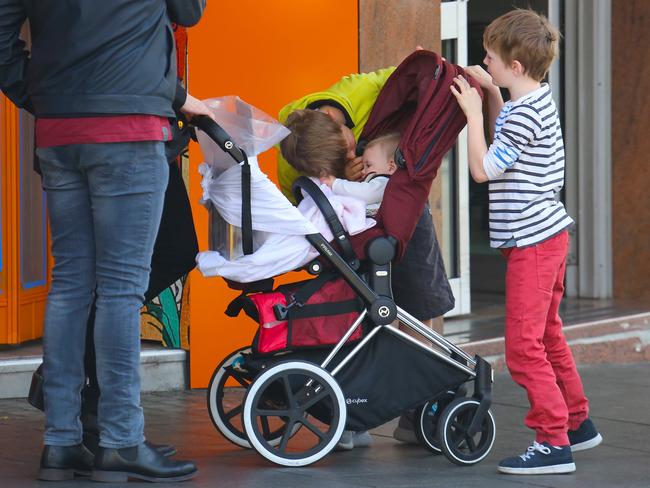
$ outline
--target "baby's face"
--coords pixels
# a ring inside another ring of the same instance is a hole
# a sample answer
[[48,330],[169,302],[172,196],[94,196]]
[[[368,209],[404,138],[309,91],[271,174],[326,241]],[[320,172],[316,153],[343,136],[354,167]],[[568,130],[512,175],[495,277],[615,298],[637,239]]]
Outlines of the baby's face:
[[379,145],[375,145],[365,149],[362,158],[364,168],[363,175],[364,178],[370,174],[389,174],[392,172],[389,164],[389,161],[385,153]]

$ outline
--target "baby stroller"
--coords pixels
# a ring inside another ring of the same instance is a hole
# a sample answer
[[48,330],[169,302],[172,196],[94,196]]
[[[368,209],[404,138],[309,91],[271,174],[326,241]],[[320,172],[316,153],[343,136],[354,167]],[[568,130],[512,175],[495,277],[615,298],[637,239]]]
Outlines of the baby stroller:
[[[313,181],[301,176],[293,186],[297,198],[310,195],[328,221],[335,239],[333,245],[319,233],[304,236],[320,255],[305,267],[316,278],[273,288],[272,279],[232,286],[243,290],[226,312],[233,317],[242,310],[261,324],[251,345],[232,352],[215,370],[208,389],[208,410],[215,427],[231,442],[243,448],[253,448],[270,461],[283,466],[304,466],[318,461],[334,449],[344,430],[368,430],[396,417],[408,409],[416,409],[416,435],[431,452],[442,453],[452,462],[464,466],[478,463],[490,452],[495,436],[495,421],[490,411],[492,374],[490,365],[478,356],[473,358],[394,304],[391,291],[391,263],[402,254],[423,208],[441,157],[452,145],[466,121],[448,92],[452,77],[463,70],[426,51],[418,51],[405,60],[388,81],[376,103],[362,140],[399,126],[403,133],[397,156],[402,165],[391,178],[377,217],[378,226],[350,238],[337,220],[330,204]],[[210,118],[195,123],[247,171],[246,154]],[[392,324],[397,320],[431,345],[416,340]],[[467,387],[473,381],[473,393],[467,397]],[[434,119],[430,124],[423,113]]]

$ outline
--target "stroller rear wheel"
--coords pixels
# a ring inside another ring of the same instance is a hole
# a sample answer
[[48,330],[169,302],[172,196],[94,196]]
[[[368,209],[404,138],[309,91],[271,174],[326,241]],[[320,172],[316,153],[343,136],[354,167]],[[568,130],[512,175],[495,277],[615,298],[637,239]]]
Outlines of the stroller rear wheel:
[[[251,445],[245,433],[241,418],[245,393],[252,381],[249,373],[240,365],[243,361],[243,354],[250,353],[251,347],[244,347],[235,351],[225,358],[215,370],[208,386],[207,399],[208,412],[214,426],[227,440],[240,447],[250,449]],[[280,442],[284,427],[283,423],[279,425],[266,425],[267,441],[273,446]],[[226,385],[231,380],[237,383],[237,387],[226,389]]]
[[453,463],[464,466],[478,463],[487,456],[491,449],[495,438],[495,422],[490,409],[486,412],[477,432],[471,436],[468,431],[475,413],[480,405],[479,401],[473,398],[457,398],[448,405],[443,411],[438,422],[437,435],[438,444],[447,458]]
[[[345,426],[347,412],[343,392],[331,374],[317,365],[303,361],[288,361],[276,365],[268,369],[258,376],[248,389],[244,402],[243,423],[251,445],[263,456],[274,463],[286,466],[305,466],[317,461],[329,453],[339,440]],[[269,443],[264,420],[279,418],[286,424],[279,443],[275,445]],[[296,426],[304,427],[294,436]]]

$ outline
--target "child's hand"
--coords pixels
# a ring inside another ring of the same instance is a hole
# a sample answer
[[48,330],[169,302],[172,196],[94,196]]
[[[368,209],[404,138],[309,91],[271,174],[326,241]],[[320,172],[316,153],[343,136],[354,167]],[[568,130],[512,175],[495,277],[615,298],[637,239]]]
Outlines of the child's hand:
[[327,185],[327,186],[331,188],[336,178],[334,176],[330,175],[329,176],[321,177],[320,178],[320,182]]
[[465,72],[478,82],[481,87],[485,89],[491,89],[497,87],[493,83],[492,76],[484,69],[478,65],[472,65],[465,68]]
[[363,176],[364,166],[363,162],[362,157],[357,157],[348,161],[345,167],[345,178],[350,181],[357,181],[361,180]]
[[456,98],[461,108],[468,119],[474,116],[482,116],[482,100],[476,88],[472,87],[465,78],[458,76],[453,80],[456,85],[456,87],[452,85],[450,88],[453,94]]

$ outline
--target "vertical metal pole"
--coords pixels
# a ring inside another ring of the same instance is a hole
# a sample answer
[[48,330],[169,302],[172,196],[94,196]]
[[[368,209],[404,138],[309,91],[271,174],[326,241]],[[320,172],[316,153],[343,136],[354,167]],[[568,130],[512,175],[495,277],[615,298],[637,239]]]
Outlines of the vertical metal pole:
[[580,54],[578,61],[579,79],[578,92],[579,106],[578,149],[580,238],[578,249],[580,259],[579,272],[579,293],[581,297],[602,298],[611,297],[613,289],[611,239],[611,211],[612,207],[611,180],[611,0],[580,0],[578,9]]
[[566,170],[566,208],[577,224],[572,236],[573,240],[567,262],[567,295],[594,298],[607,298],[612,296],[613,280],[611,221],[612,200],[611,175],[611,0],[577,0],[564,2],[565,14],[565,66],[564,127]]
[[577,230],[581,225],[579,209],[578,142],[578,86],[579,82],[578,73],[578,3],[574,1],[564,2],[564,49],[562,55],[564,59],[564,101],[562,109],[565,150],[565,203],[567,211],[576,222],[576,226],[570,231],[571,239],[566,269],[566,293],[570,298],[579,296],[578,275],[579,258],[578,247],[581,237]]

